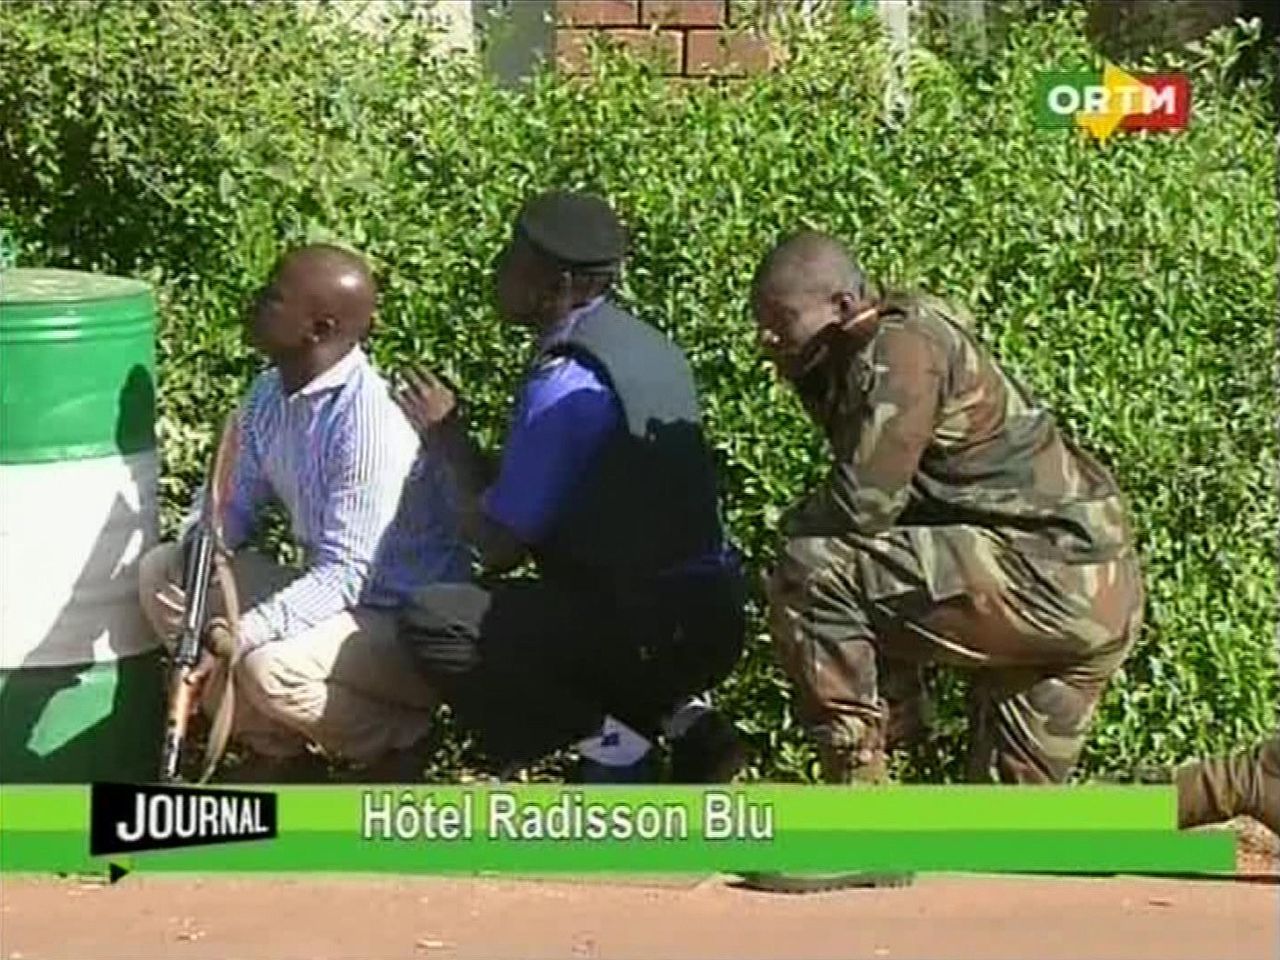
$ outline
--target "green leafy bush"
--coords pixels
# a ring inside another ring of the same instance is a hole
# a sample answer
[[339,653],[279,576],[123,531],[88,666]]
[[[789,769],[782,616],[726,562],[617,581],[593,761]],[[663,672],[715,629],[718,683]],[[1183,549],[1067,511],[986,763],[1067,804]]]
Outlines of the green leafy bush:
[[[882,122],[883,47],[871,18],[838,16],[825,34],[796,40],[786,70],[737,83],[673,88],[645,66],[603,53],[591,83],[545,74],[520,91],[495,88],[463,61],[433,59],[417,25],[375,37],[303,15],[289,3],[0,4],[0,224],[19,236],[26,261],[147,275],[159,291],[164,525],[169,528],[205,462],[214,422],[257,369],[235,326],[242,299],[283,247],[313,237],[340,238],[364,250],[377,266],[383,298],[372,350],[387,367],[423,359],[461,383],[489,442],[498,442],[528,344],[497,322],[489,305],[489,268],[522,198],[550,185],[598,188],[617,204],[632,228],[634,248],[622,295],[687,349],[700,380],[710,432],[721,455],[729,523],[756,567],[769,565],[777,516],[822,470],[824,449],[787,392],[774,382],[754,349],[745,297],[754,263],[778,233],[807,223],[847,237],[871,273],[891,282],[916,283],[970,306],[995,353],[1055,409],[1066,429],[1109,462],[1133,502],[1149,584],[1148,623],[1135,655],[1109,691],[1084,760],[1090,774],[1167,761],[1248,740],[1276,722],[1274,319],[1276,299],[1275,125],[1262,78],[1229,78],[1223,65],[1249,37],[1228,32],[1184,55],[1195,93],[1192,128],[1180,135],[1118,136],[1101,146],[1069,132],[1035,129],[1030,99],[1037,70],[1097,66],[1074,8],[1012,21],[986,60],[969,61],[918,54],[911,68],[912,115],[899,129]],[[757,617],[749,654],[723,698],[762,752],[757,773],[774,778],[807,778],[812,758],[788,715],[788,695]],[[942,677],[939,753],[910,762],[908,773],[954,776],[964,733],[957,682]]]

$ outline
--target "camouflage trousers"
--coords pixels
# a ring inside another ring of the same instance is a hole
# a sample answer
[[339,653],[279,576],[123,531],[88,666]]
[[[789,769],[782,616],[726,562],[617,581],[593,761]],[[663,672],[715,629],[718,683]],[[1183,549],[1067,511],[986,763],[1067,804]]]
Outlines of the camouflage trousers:
[[1128,654],[1141,627],[1145,596],[1138,559],[1132,555],[1098,564],[1070,565],[1046,558],[1009,536],[975,526],[898,527],[881,535],[790,539],[769,582],[770,632],[779,658],[796,691],[795,710],[822,752],[872,761],[909,734],[922,712],[924,666],[943,663],[970,671],[968,779],[979,782],[1057,783],[1066,781],[1080,754],[1099,699],[1106,684]]
[[1280,732],[1268,739],[1252,747],[1231,754],[1194,761],[1179,768],[1175,774],[1178,802],[1178,817],[1180,829],[1227,821],[1242,815],[1251,816],[1280,836]]

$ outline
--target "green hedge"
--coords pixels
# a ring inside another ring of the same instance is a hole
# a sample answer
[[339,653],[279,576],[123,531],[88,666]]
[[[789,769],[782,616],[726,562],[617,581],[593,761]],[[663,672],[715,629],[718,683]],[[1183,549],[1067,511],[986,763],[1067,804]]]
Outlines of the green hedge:
[[[0,5],[0,224],[18,233],[27,261],[148,275],[161,293],[160,427],[166,529],[204,464],[215,416],[243,389],[258,364],[239,341],[235,312],[283,246],[311,237],[338,237],[363,249],[378,266],[383,302],[373,350],[385,366],[420,358],[454,376],[472,402],[489,441],[497,441],[528,344],[496,322],[488,303],[489,268],[523,196],[550,185],[595,187],[613,199],[635,232],[624,296],[686,347],[701,383],[710,430],[721,456],[732,531],[758,566],[769,564],[777,516],[823,469],[823,447],[789,395],[771,380],[753,345],[745,295],[754,263],[778,233],[807,223],[848,237],[871,272],[892,282],[917,283],[969,305],[996,354],[1054,407],[1066,429],[1110,463],[1134,504],[1150,587],[1149,622],[1135,655],[1109,693],[1084,760],[1087,772],[1104,773],[1232,745],[1272,727],[1277,699],[1274,324],[1276,300],[1275,123],[1261,77],[1234,77],[1230,68],[1248,36],[1228,32],[1166,64],[1193,72],[1193,126],[1179,135],[1118,136],[1101,147],[1069,132],[1035,130],[1029,100],[1037,70],[1095,65],[1077,9],[1014,18],[983,62],[920,55],[912,65],[913,114],[901,128],[887,128],[880,112],[884,53],[873,22],[851,14],[822,37],[795,40],[786,70],[734,84],[672,89],[643,66],[604,54],[591,84],[547,74],[522,91],[495,89],[460,61],[433,61],[414,25],[374,38],[300,15],[290,4],[65,4],[13,2]],[[808,777],[812,758],[787,713],[787,694],[758,621],[748,657],[724,697],[762,752],[762,776]],[[964,732],[957,681],[941,677],[940,754],[914,760],[915,773],[954,775]]]

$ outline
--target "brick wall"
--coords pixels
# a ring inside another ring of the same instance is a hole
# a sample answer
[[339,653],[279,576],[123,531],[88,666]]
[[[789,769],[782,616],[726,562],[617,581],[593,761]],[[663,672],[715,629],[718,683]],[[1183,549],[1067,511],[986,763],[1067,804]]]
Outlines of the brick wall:
[[574,74],[587,70],[587,49],[590,36],[600,33],[627,46],[660,58],[665,73],[674,77],[699,78],[750,73],[768,69],[775,59],[767,38],[732,28],[729,0],[556,0],[556,56],[560,68]]

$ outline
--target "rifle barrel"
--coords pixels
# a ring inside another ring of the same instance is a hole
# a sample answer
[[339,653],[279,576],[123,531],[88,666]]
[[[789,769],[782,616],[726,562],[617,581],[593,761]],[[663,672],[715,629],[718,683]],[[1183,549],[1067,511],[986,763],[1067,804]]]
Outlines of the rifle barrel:
[[174,659],[179,666],[194,666],[199,659],[199,648],[207,616],[207,592],[210,581],[213,557],[213,543],[208,531],[202,527],[198,533],[191,552],[184,580],[185,606],[182,631]]

